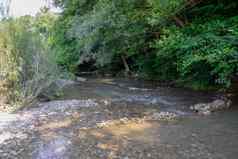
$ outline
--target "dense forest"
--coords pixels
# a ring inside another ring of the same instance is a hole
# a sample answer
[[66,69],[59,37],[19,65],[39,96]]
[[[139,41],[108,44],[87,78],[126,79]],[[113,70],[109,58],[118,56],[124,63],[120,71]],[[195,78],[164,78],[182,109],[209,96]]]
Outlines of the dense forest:
[[1,81],[0,86],[1,101],[6,103],[27,102],[31,101],[39,95],[44,89],[48,87],[57,79],[66,76],[76,75],[82,71],[96,71],[100,74],[110,73],[115,76],[122,76],[133,77],[169,83],[180,86],[189,87],[196,89],[229,89],[237,78],[238,68],[238,2],[231,0],[115,0],[55,0],[54,5],[61,8],[61,13],[51,13],[48,8],[44,8],[35,16],[26,16],[18,18],[8,17],[5,8],[0,6],[3,17],[0,23],[0,51],[1,55],[0,72]]
[[116,73],[124,71],[128,74],[136,74],[144,78],[163,81],[167,81],[200,89],[216,86],[221,87],[229,87],[237,72],[238,64],[237,52],[238,16],[237,2],[229,0],[129,0],[121,0],[117,1],[105,0],[88,1],[74,0],[69,1],[63,0],[55,3],[64,9],[56,24],[53,45],[55,49],[58,63],[73,72],[79,71],[80,65],[85,63],[93,64],[99,69]]

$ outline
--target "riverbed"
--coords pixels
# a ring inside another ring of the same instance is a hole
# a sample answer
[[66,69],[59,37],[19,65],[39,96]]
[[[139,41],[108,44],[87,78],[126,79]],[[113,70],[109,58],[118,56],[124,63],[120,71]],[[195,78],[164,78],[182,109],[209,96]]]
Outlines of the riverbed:
[[[238,153],[238,106],[235,101],[230,109],[216,112],[206,116],[197,114],[191,111],[189,107],[194,104],[210,102],[217,98],[217,94],[206,92],[198,92],[179,88],[161,87],[155,83],[149,82],[125,79],[101,78],[96,78],[66,86],[63,90],[63,96],[54,101],[40,103],[30,108],[25,109],[12,114],[0,114],[0,158],[7,159],[106,159],[237,159]],[[164,114],[169,114],[158,118],[151,118],[151,116]]]

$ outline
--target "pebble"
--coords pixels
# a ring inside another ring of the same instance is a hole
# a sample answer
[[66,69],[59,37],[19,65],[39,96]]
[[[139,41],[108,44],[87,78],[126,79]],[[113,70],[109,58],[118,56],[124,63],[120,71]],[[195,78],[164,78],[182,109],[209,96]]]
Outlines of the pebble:
[[149,120],[162,120],[169,121],[174,120],[179,116],[177,114],[169,112],[155,112],[150,115],[151,116],[145,117]]

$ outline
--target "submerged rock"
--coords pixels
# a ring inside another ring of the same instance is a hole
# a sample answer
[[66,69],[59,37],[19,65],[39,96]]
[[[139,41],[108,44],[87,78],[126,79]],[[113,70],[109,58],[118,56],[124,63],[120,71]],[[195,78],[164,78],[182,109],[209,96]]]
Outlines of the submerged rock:
[[190,107],[190,109],[203,115],[208,115],[212,113],[210,112],[214,112],[219,110],[228,109],[230,107],[231,103],[231,101],[227,99],[218,99],[210,103],[204,103],[196,104]]
[[138,117],[130,118],[125,117],[120,119],[115,120],[111,120],[105,121],[98,123],[96,127],[98,128],[102,128],[118,125],[122,125],[131,123],[135,123],[140,124],[149,121],[176,121],[174,120],[178,119],[178,115],[174,113],[170,112],[152,112],[154,113],[150,113],[142,117]]
[[88,80],[86,78],[80,77],[76,77],[76,81],[79,82],[86,82]]
[[42,91],[38,96],[38,100],[42,102],[50,101],[54,99],[62,94],[62,89],[68,86],[76,84],[76,82],[72,80],[68,79],[58,79],[56,80],[46,88],[42,90]]
[[156,112],[147,117],[148,120],[156,120],[171,121],[177,119],[178,115],[174,113],[170,112]]
[[112,104],[112,101],[108,100],[104,99],[106,100],[101,100],[102,103],[107,106]]

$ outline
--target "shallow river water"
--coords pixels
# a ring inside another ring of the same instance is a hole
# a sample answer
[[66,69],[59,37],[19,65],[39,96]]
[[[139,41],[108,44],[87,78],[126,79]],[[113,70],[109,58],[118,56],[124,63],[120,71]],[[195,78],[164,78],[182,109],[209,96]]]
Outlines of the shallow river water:
[[[135,81],[123,79],[101,79],[92,79],[85,82],[67,86],[64,90],[64,95],[58,100],[49,102],[41,103],[35,106],[21,111],[14,114],[0,114],[0,159],[99,159],[207,159],[238,159],[238,104],[234,103],[232,108],[224,111],[213,113],[208,116],[202,116],[194,113],[189,110],[189,106],[197,103],[210,102],[217,98],[216,94],[200,92],[196,92],[189,90],[175,88],[159,87],[152,83],[140,81]],[[145,118],[163,112],[168,112],[176,115],[176,118],[172,120],[145,120]]]

